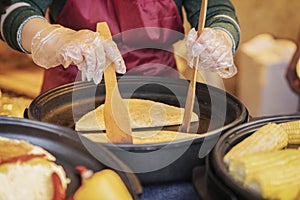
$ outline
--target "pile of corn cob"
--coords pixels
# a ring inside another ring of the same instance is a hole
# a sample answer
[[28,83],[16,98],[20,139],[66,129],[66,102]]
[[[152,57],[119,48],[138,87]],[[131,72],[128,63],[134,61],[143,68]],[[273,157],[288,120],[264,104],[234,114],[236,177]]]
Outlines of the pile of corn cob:
[[259,194],[266,199],[288,199],[290,200],[299,198],[300,192],[300,149],[287,148],[289,144],[300,144],[300,120],[278,124],[274,123],[270,123],[261,127],[251,135],[235,146],[225,155],[223,160],[228,167],[229,172],[235,180],[242,183],[244,187]]

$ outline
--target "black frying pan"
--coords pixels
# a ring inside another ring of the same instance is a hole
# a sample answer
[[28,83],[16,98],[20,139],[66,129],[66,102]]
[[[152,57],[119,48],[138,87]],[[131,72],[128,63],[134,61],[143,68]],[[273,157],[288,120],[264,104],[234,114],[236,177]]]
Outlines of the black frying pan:
[[[220,89],[201,83],[197,83],[196,88],[196,96],[194,110],[199,116],[199,122],[191,124],[191,132],[201,134],[205,134],[201,138],[169,143],[142,145],[117,145],[107,144],[106,146],[112,151],[133,170],[137,173],[142,183],[164,182],[178,180],[190,180],[192,176],[192,168],[197,165],[200,165],[204,163],[203,159],[212,148],[220,136],[223,132],[248,120],[248,112],[245,106],[236,98],[232,95]],[[55,88],[35,98],[30,105],[27,112],[28,118],[51,123],[75,129],[74,124],[80,117],[104,103],[105,97],[105,88],[103,82],[97,86],[89,82],[76,82]],[[147,99],[164,103],[180,107],[184,107],[188,85],[188,81],[181,79],[164,78],[160,77],[136,76],[124,76],[118,78],[118,83],[121,94],[123,98],[136,98]],[[161,129],[166,129],[177,130],[181,127],[180,126],[160,127],[155,127]],[[156,152],[160,153],[154,155],[138,156],[143,153]],[[127,152],[138,153],[134,155],[128,155]],[[153,164],[153,170],[146,169]],[[135,167],[140,169],[135,171]],[[179,151],[182,155],[177,154]]]
[[230,175],[228,170],[223,161],[223,158],[228,151],[234,146],[249,136],[261,127],[271,122],[277,123],[281,123],[300,119],[300,115],[288,115],[286,116],[276,116],[263,118],[252,121],[238,126],[230,130],[223,134],[206,160],[206,165],[210,166],[207,170],[210,178],[209,181],[214,182],[214,186],[219,188],[219,195],[229,197],[225,199],[242,199],[249,200],[258,199],[262,199],[261,197],[245,188],[239,183],[234,180]]
[[[82,144],[90,141],[83,141],[73,130],[52,124],[20,118],[2,117],[0,115],[0,136],[15,139],[24,140],[36,145],[40,146],[48,151],[56,157],[56,162],[63,166],[67,176],[71,181],[67,188],[67,196],[70,197],[77,189],[81,184],[80,177],[75,168],[77,165],[82,165],[94,171],[98,171],[109,167],[101,162],[90,154]],[[135,199],[138,199],[137,192],[141,189],[139,184],[133,174],[128,174],[120,171],[116,172],[119,174],[131,193]],[[106,147],[97,145],[97,149],[102,151],[100,155],[103,160],[112,165],[117,165],[128,170],[126,166],[109,151]]]

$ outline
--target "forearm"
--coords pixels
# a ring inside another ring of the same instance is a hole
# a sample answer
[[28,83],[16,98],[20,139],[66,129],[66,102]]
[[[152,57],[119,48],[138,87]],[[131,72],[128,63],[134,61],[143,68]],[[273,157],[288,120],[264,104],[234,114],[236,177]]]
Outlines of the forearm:
[[[12,5],[6,9],[6,14],[1,15],[1,38],[6,41],[9,46],[16,50],[25,52],[29,51],[27,42],[22,42],[28,37],[30,41],[30,37],[23,33],[23,29],[25,26],[29,27],[35,24],[28,23],[32,20],[37,20],[39,23],[36,24],[43,26],[46,21],[44,17],[47,7],[51,1],[49,0],[37,1],[39,0],[31,1],[20,1],[12,0]],[[35,28],[30,32],[33,32],[37,29]],[[38,4],[41,3],[41,5]],[[24,47],[23,44],[24,43]]]
[[10,5],[11,1],[10,3],[10,0],[3,0],[1,1],[0,2],[0,15],[4,13],[5,13],[5,11],[6,7]]
[[31,51],[32,38],[36,35],[36,33],[46,28],[47,27],[51,26],[46,20],[39,18],[33,18],[26,22],[22,30],[21,37],[21,44],[24,49],[28,52],[32,52]]

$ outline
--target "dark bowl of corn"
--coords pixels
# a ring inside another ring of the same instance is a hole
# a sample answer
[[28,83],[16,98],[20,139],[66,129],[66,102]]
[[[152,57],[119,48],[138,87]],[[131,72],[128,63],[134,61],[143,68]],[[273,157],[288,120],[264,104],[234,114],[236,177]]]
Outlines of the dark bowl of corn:
[[207,166],[208,182],[219,189],[219,193],[223,199],[296,199],[300,198],[300,151],[299,147],[300,141],[300,115],[290,115],[288,116],[278,116],[258,119],[238,126],[228,131],[220,138],[212,151],[206,160]]

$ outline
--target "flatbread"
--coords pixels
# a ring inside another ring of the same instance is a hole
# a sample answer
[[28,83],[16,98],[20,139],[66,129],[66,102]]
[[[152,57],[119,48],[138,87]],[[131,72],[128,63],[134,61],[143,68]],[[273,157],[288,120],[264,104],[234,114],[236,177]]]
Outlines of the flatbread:
[[[175,131],[161,130],[156,130],[158,131],[152,130],[154,131],[137,131],[132,133],[133,144],[154,144],[174,141],[200,137],[200,135],[196,134],[187,133],[183,133]],[[109,139],[107,138],[106,134],[102,133],[88,133],[86,134],[81,134],[84,136],[91,140],[91,141],[99,143],[110,143]]]
[[55,157],[47,151],[40,147],[29,143],[26,141],[22,140],[12,139],[0,136],[0,163],[15,157],[17,157],[25,155],[45,155],[48,160],[55,161]]
[[[177,125],[182,124],[182,121],[184,113],[184,108],[177,107],[154,101],[142,99],[123,99],[125,105],[129,106],[130,123],[132,128],[142,128],[157,127],[171,125]],[[75,130],[82,131],[105,130],[104,116],[103,115],[104,103],[94,110],[89,112],[83,116],[76,122],[75,126]],[[193,113],[191,120],[193,122],[198,121],[198,117],[196,113]]]

